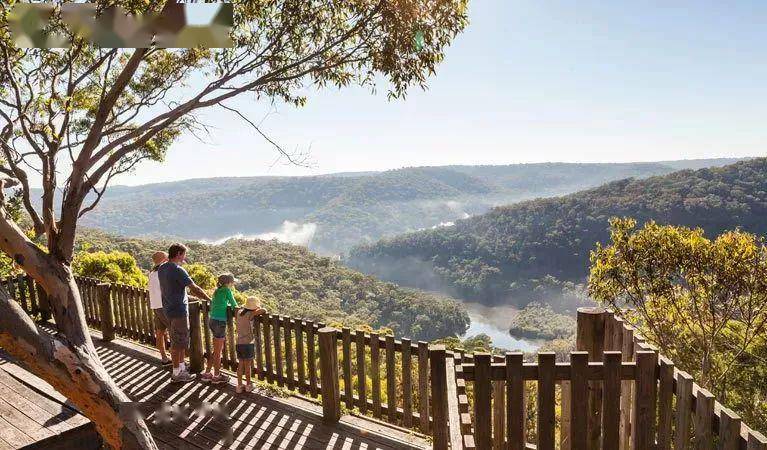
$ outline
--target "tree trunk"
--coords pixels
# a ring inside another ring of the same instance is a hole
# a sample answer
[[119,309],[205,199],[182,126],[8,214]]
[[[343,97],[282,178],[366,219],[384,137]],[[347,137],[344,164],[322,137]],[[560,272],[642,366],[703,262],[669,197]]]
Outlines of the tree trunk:
[[137,415],[128,398],[115,384],[101,363],[88,331],[80,295],[68,264],[45,253],[27,239],[14,223],[7,220],[0,220],[0,248],[40,284],[47,293],[58,330],[57,334],[53,336],[38,328],[15,301],[9,298],[7,292],[0,290],[0,346],[13,356],[27,369],[50,384],[71,401],[93,422],[106,444],[116,449],[157,449],[143,419]]
[[[15,301],[11,299],[5,291],[0,291],[0,345],[30,371],[50,384],[71,401],[92,421],[107,444],[116,449],[156,449],[155,445],[143,420],[135,414],[128,397],[117,387],[101,364],[89,337],[82,342],[77,343],[62,335],[53,336],[38,328]],[[66,295],[72,299],[77,297],[70,292],[48,292],[52,296]]]

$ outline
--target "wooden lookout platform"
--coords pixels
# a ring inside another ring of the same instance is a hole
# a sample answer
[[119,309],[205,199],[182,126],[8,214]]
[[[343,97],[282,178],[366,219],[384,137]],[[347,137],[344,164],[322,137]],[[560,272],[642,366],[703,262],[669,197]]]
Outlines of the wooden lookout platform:
[[[356,416],[346,415],[335,425],[324,425],[321,405],[296,396],[282,395],[277,391],[236,394],[234,384],[214,385],[197,381],[184,384],[171,384],[169,370],[161,367],[155,350],[121,339],[104,342],[99,332],[94,332],[94,341],[103,364],[115,381],[140,408],[158,445],[162,449],[342,449],[415,449],[432,448],[427,441],[402,429]],[[0,448],[80,449],[85,435],[93,442],[98,439],[89,421],[72,406],[57,404],[50,398],[62,400],[51,387],[6,359],[0,359],[0,369],[6,364],[12,366],[16,377],[34,379],[35,387],[19,392],[19,381],[0,370]],[[16,417],[31,404],[40,405],[33,410],[39,422],[24,424]],[[21,394],[9,400],[18,408],[8,417],[6,390],[9,384]],[[4,429],[5,422],[15,420],[14,428]],[[61,408],[58,413],[50,408]]]
[[[197,381],[184,384],[170,384],[170,370],[160,367],[155,351],[121,339],[105,342],[97,338],[97,350],[108,372],[129,397],[140,404],[141,411],[148,420],[148,425],[160,448],[171,449],[259,449],[263,448],[284,449],[415,449],[430,448],[428,442],[403,430],[381,423],[350,415],[343,416],[339,423],[331,426],[323,423],[321,405],[293,395],[282,396],[256,392],[236,394],[233,383],[226,385],[214,385]],[[169,405],[178,406],[179,410],[170,409]]]
[[[337,329],[302,318],[266,314],[253,323],[255,339],[254,373],[263,391],[236,395],[233,384],[216,386],[199,382],[171,384],[169,370],[159,366],[145,290],[78,278],[87,320],[104,367],[142,412],[159,446],[166,449],[295,449],[396,449],[529,450],[767,450],[767,438],[749,425],[649,344],[614,312],[596,308],[578,309],[576,348],[566,361],[557,361],[555,353],[540,353],[535,357],[514,352],[498,355],[447,350],[442,346],[345,328]],[[49,388],[19,385],[19,380],[35,380],[21,371],[11,378],[0,373],[0,448],[83,448],[99,439],[72,438],[75,447],[54,447],[49,439],[55,432],[73,433],[88,422],[62,399]],[[200,372],[213,340],[206,325],[210,308],[206,302],[190,301],[190,371]],[[16,277],[0,283],[42,327],[53,327],[44,294],[29,278]],[[230,309],[222,362],[225,371],[235,368],[233,313]],[[45,401],[43,410],[25,409],[25,404]],[[27,389],[32,397],[18,396]],[[9,369],[22,370],[8,361]]]
[[98,444],[90,447],[81,444],[85,442],[98,442],[99,438],[91,422],[85,417],[60,394],[55,391],[45,382],[20,367],[4,352],[0,348],[0,450],[17,448],[54,450],[99,448]]

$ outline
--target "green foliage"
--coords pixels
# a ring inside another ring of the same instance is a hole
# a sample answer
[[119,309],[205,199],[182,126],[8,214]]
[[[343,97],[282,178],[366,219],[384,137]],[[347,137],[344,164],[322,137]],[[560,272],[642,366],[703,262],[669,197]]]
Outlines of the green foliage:
[[[121,73],[129,73],[126,87],[117,90],[113,113],[103,134],[127,136],[122,142],[131,144],[130,151],[113,155],[110,165],[120,172],[128,171],[141,159],[162,160],[173,141],[184,131],[195,131],[199,125],[188,115],[195,109],[213,106],[232,96],[249,92],[267,102],[280,101],[298,106],[305,105],[307,88],[364,86],[374,90],[377,83],[387,85],[390,98],[404,97],[411,87],[425,88],[427,76],[433,75],[452,39],[467,25],[467,0],[447,0],[436,3],[419,0],[400,0],[393,2],[302,0],[259,2],[235,1],[234,25],[230,35],[235,47],[212,49],[166,49],[148,52],[143,49],[119,49],[111,51],[109,58],[102,58],[105,52],[81,37],[73,36],[71,48],[24,51],[14,46],[7,19],[15,2],[0,2],[0,44],[4,49],[4,66],[26,83],[11,78],[0,83],[0,95],[11,107],[11,90],[18,96],[31,127],[52,145],[64,135],[80,138],[88,133],[109,86],[116,85]],[[139,0],[103,1],[96,2],[100,6],[121,6],[134,15],[156,12],[162,3]],[[68,33],[57,7],[46,27],[46,33]],[[174,107],[161,120],[143,122],[142,111],[151,118],[163,109],[154,107],[165,98]],[[129,68],[134,57],[141,57],[141,62],[134,74]],[[189,85],[192,78],[206,88],[200,92]],[[54,118],[66,115],[63,127],[54,126]],[[39,92],[30,86],[44,83],[50,87]],[[95,129],[100,139],[102,130]],[[419,45],[413,43],[417,36]]]
[[[318,256],[301,247],[276,242],[236,240],[220,245],[209,245],[196,242],[188,242],[189,251],[186,257],[191,261],[187,268],[200,264],[206,266],[211,274],[232,272],[238,280],[236,287],[244,296],[256,295],[263,299],[265,307],[272,312],[327,323],[335,323],[353,327],[368,325],[376,329],[387,329],[399,336],[422,340],[431,340],[447,336],[462,335],[468,329],[469,319],[464,307],[452,298],[399,287],[349,269],[328,258]],[[117,237],[91,230],[81,230],[78,246],[87,241],[94,249],[108,251],[121,250],[135,255],[141,266],[147,269],[151,266],[151,256],[154,251],[167,248],[171,242]],[[198,281],[191,269],[192,278]]]
[[72,265],[74,273],[80,276],[95,278],[115,283],[124,284],[137,287],[145,287],[148,282],[148,278],[138,267],[135,259],[128,253],[121,251],[109,251],[111,252],[97,251],[92,252],[82,251],[76,254]]
[[767,355],[767,249],[762,238],[739,230],[724,232],[713,240],[706,238],[702,229],[659,225],[652,221],[637,229],[634,219],[612,219],[611,224],[611,245],[600,246],[592,253],[589,292],[596,299],[615,308],[628,307],[624,314],[629,321],[639,326],[646,338],[655,344],[681,368],[691,373],[696,379],[744,417],[744,421],[759,428],[767,425],[767,366],[763,363]]
[[571,316],[557,313],[548,305],[536,302],[532,302],[527,305],[514,317],[510,326],[510,332],[513,336],[521,338],[553,340],[554,339],[564,339],[566,340],[574,335],[576,330],[576,320]]
[[[493,205],[510,203],[532,198],[565,194],[629,176],[640,177],[669,173],[674,170],[668,163],[588,164],[547,163],[498,166],[453,166],[408,168],[376,173],[341,174],[315,177],[265,177],[200,179],[132,187],[117,187],[108,191],[96,210],[83,217],[84,225],[129,235],[165,235],[195,238],[271,232],[280,227],[284,221],[317,224],[317,229],[308,245],[310,249],[324,253],[344,253],[357,244],[374,242],[382,237],[456,221],[466,216],[487,212]],[[720,160],[707,160],[708,164],[719,164]]]
[[767,234],[767,159],[759,158],[719,168],[687,170],[641,180],[629,179],[610,183],[601,187],[557,198],[540,199],[497,208],[486,214],[457,222],[455,226],[406,234],[352,250],[349,262],[355,268],[404,285],[441,290],[455,296],[477,300],[487,304],[498,302],[523,304],[530,299],[516,289],[529,280],[541,280],[548,275],[560,280],[580,283],[587,275],[590,251],[595,243],[609,240],[608,219],[614,216],[633,216],[640,224],[652,219],[662,223],[701,227],[708,234],[718,234],[737,227],[759,234]]
[[440,339],[432,342],[434,344],[440,344],[445,346],[449,350],[461,350],[467,353],[483,352],[487,352],[500,354],[502,350],[493,347],[491,338],[483,333],[463,339],[453,336]]
[[185,266],[185,268],[194,282],[205,291],[212,291],[216,288],[217,278],[206,265],[198,263],[194,263]]
[[571,352],[576,350],[575,341],[575,335],[573,334],[564,339],[554,339],[546,342],[538,348],[538,352],[555,352],[557,362],[564,362],[569,361]]
[[[16,223],[23,222],[23,218],[22,205],[20,191],[17,191],[14,195],[6,199],[5,209],[8,214]],[[5,278],[20,273],[19,268],[14,263],[12,259],[4,253],[0,251],[0,278]],[[22,227],[26,224],[21,223]]]

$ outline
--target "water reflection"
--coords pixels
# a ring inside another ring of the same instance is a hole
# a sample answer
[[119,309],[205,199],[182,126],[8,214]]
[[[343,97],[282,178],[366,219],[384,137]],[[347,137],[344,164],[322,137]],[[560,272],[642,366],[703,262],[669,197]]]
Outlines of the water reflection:
[[486,334],[491,338],[494,346],[510,350],[517,350],[527,352],[534,352],[540,347],[541,343],[536,341],[514,338],[509,333],[509,326],[513,318],[519,310],[511,306],[496,306],[490,307],[477,303],[463,302],[468,312],[471,322],[469,329],[463,338],[470,337],[479,334]]

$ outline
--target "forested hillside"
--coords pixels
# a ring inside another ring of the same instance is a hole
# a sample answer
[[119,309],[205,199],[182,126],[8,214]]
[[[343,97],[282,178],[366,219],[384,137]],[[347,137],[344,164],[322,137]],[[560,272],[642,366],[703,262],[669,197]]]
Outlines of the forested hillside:
[[626,177],[640,178],[673,172],[677,167],[720,165],[733,161],[724,159],[649,163],[603,164],[574,164],[554,163],[495,166],[450,166],[410,168],[377,173],[350,173],[312,177],[266,177],[201,179],[132,187],[115,187],[107,192],[96,210],[83,217],[83,225],[131,236],[171,236],[201,240],[214,241],[233,236],[276,238],[304,245],[323,254],[342,254],[356,244],[376,241],[382,237],[449,224],[459,219],[486,212],[492,207],[532,198],[566,194]]
[[641,223],[651,219],[660,223],[702,227],[709,237],[737,227],[761,235],[767,233],[767,159],[759,158],[719,168],[687,170],[641,180],[624,180],[612,182],[597,188],[561,197],[528,201],[494,209],[486,214],[459,221],[454,226],[406,234],[354,249],[347,262],[352,267],[406,285],[436,290],[485,303],[527,303],[529,291],[536,289],[540,280],[553,278],[581,282],[588,273],[589,253],[597,243],[608,240],[608,218],[615,216],[631,216]]
[[[273,312],[330,323],[340,323],[351,326],[369,325],[375,328],[391,328],[400,336],[408,336],[420,340],[428,340],[464,334],[469,324],[469,318],[463,306],[453,298],[400,287],[347,268],[328,258],[315,255],[303,247],[275,242],[234,240],[221,245],[208,245],[197,242],[189,242],[189,262],[205,264],[213,273],[230,272],[237,277],[236,288],[245,294],[258,293]],[[77,246],[80,252],[112,251],[119,250],[134,256],[142,268],[147,269],[151,267],[151,254],[158,249],[167,249],[171,242],[166,240],[153,240],[118,237],[99,231],[85,230],[80,232]]]

